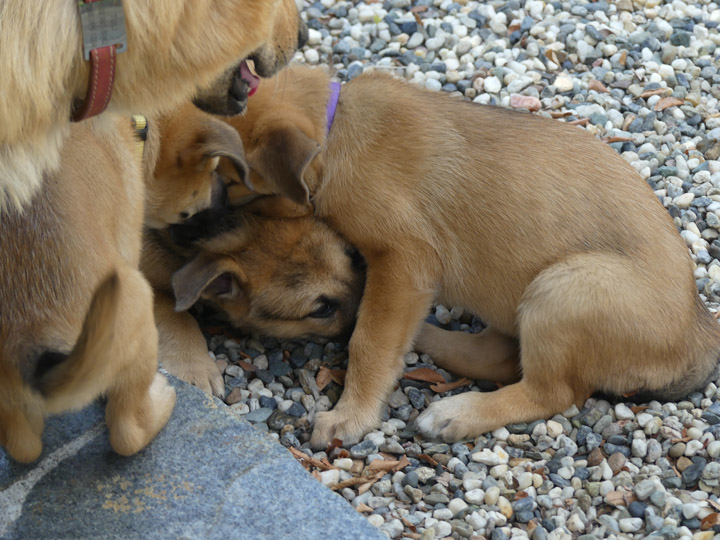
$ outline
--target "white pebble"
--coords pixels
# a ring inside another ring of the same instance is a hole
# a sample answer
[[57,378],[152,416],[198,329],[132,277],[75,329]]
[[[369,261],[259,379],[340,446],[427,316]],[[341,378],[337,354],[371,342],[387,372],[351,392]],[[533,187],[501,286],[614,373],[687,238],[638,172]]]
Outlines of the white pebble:
[[563,428],[561,424],[557,422],[549,419],[546,423],[547,429],[547,433],[551,438],[555,438],[563,433]]
[[459,498],[456,498],[451,500],[448,504],[448,509],[452,512],[452,516],[455,516],[464,510],[468,505],[465,501]]
[[319,54],[317,50],[313,49],[307,49],[304,53],[305,58],[308,63],[313,64],[317,64],[319,61]]
[[625,420],[634,418],[635,414],[631,411],[629,407],[622,403],[618,403],[615,407],[615,415],[617,419],[621,420]]
[[490,76],[492,77],[487,77],[484,81],[483,87],[484,91],[492,94],[496,94],[502,89],[502,84],[498,78],[494,76]]
[[465,500],[469,503],[478,505],[482,504],[485,500],[485,493],[482,489],[475,489],[465,492]]

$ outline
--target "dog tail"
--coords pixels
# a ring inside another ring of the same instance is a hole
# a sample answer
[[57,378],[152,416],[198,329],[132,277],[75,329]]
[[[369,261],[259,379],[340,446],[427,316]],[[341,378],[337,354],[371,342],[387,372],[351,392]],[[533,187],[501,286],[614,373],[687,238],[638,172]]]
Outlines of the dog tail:
[[[40,391],[44,395],[48,413],[55,413],[65,411],[79,404],[88,404],[97,394],[97,388],[88,381],[101,377],[106,368],[106,362],[103,356],[108,355],[113,338],[120,290],[120,281],[117,272],[113,271],[96,289],[84,321],[82,329],[74,348],[67,358],[45,374],[40,381]],[[87,395],[83,396],[83,389]]]

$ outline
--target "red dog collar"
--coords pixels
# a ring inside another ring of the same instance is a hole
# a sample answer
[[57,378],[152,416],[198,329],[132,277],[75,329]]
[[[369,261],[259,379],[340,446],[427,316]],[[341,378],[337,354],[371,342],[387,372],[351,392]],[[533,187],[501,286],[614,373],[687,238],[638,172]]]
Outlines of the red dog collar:
[[99,114],[105,110],[111,98],[115,74],[116,54],[125,51],[127,47],[127,43],[124,14],[121,0],[82,0],[79,4],[83,37],[83,58],[90,61],[90,75],[86,94],[83,104],[72,114],[72,121],[77,122]]

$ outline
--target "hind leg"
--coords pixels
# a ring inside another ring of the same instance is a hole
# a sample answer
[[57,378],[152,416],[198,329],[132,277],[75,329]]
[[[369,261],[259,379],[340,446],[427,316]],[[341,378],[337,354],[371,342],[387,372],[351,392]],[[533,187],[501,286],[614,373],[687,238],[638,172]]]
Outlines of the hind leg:
[[644,279],[642,270],[635,267],[629,258],[605,253],[574,256],[543,271],[528,287],[523,296],[518,312],[522,375],[521,381],[490,393],[467,393],[436,401],[418,418],[418,426],[426,435],[451,440],[474,436],[510,423],[531,421],[562,412],[574,404],[580,406],[595,389],[609,388],[621,393],[646,386],[651,376],[649,368],[657,362],[652,371],[658,371],[667,332],[662,331],[661,317],[654,317],[653,313],[672,313],[673,307],[656,293],[655,284]]
[[[32,407],[33,403],[27,403],[27,407],[7,408],[0,403],[0,447],[4,447],[10,456],[15,460],[22,463],[29,463],[36,460],[42,452],[42,434],[44,426],[44,421],[42,410],[38,407]],[[0,393],[6,398],[7,394],[4,388]],[[34,401],[30,396],[29,400]]]
[[507,384],[519,380],[519,354],[517,340],[502,334],[490,327],[477,334],[456,331],[450,332],[425,322],[415,341],[415,349],[430,355],[437,365],[455,374],[478,380],[487,380]]
[[121,274],[122,291],[118,313],[114,345],[111,352],[114,369],[107,391],[108,401],[106,409],[106,419],[110,433],[110,443],[114,450],[121,455],[131,455],[144,448],[167,423],[175,403],[175,392],[163,375],[157,372],[158,338],[153,315],[152,293],[149,285],[138,271],[129,269]]

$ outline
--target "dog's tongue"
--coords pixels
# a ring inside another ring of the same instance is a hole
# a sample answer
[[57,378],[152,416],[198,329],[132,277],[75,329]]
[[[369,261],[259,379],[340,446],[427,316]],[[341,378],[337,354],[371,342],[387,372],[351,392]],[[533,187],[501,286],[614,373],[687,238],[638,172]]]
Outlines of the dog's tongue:
[[240,78],[248,85],[249,91],[248,96],[252,96],[256,91],[260,81],[260,78],[252,72],[246,61],[243,61],[240,65]]

